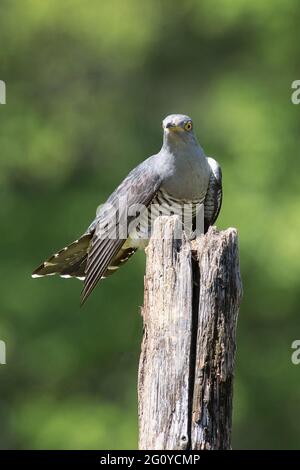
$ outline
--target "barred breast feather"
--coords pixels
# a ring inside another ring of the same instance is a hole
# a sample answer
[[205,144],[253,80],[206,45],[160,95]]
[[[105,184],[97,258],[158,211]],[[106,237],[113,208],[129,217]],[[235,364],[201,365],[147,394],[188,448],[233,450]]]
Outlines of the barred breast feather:
[[161,189],[160,188],[147,209],[139,217],[133,230],[130,232],[129,237],[132,246],[138,248],[143,248],[147,246],[151,233],[155,219],[160,216],[178,215],[182,220],[186,232],[192,232],[194,219],[199,210],[201,205],[204,201],[204,198],[191,200],[186,199],[184,200],[175,198],[167,192]]

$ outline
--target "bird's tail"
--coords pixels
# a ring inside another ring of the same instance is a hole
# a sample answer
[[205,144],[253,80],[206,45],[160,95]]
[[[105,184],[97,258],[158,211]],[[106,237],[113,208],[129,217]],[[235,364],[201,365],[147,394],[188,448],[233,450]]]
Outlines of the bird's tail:
[[76,277],[82,280],[85,278],[85,271],[88,253],[89,251],[92,233],[83,235],[80,239],[75,241],[52,256],[38,267],[32,274],[32,277],[39,277],[57,274],[63,277]]

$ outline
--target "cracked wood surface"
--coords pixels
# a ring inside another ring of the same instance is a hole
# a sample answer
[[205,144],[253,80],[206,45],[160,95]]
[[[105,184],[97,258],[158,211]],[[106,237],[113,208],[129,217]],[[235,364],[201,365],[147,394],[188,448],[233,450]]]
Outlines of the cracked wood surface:
[[242,292],[239,264],[237,231],[231,228],[220,232],[211,227],[206,235],[202,235],[192,242],[183,235],[174,240],[174,233],[180,234],[180,222],[176,216],[158,218],[155,222],[154,229],[147,251],[146,271],[144,285],[144,305],[142,311],[144,323],[144,332],[140,359],[138,383],[139,415],[139,448],[159,450],[210,449],[229,449],[231,445],[231,428],[234,361],[236,346],[236,323]]

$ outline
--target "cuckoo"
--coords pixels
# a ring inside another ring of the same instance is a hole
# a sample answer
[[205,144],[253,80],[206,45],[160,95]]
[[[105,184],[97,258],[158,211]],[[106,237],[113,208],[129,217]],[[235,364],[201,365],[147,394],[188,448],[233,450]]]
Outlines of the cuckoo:
[[166,117],[162,122],[163,132],[163,143],[159,152],[145,160],[130,172],[103,205],[99,207],[95,218],[84,234],[78,239],[53,255],[33,272],[32,277],[39,277],[56,274],[62,277],[75,277],[84,281],[81,299],[82,305],[94,288],[99,280],[113,273],[133,255],[137,249],[145,247],[151,234],[151,229],[154,219],[160,215],[177,214],[192,222],[192,227],[196,228],[194,223],[197,214],[202,207],[204,233],[215,222],[220,211],[222,200],[222,179],[221,168],[215,159],[206,156],[195,135],[191,118],[185,115],[175,114]]

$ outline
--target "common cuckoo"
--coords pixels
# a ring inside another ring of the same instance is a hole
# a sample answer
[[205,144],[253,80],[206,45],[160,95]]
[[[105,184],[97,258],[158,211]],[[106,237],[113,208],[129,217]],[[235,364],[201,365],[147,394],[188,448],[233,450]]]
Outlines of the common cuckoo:
[[85,301],[100,279],[110,275],[129,259],[137,249],[146,246],[154,219],[161,214],[176,214],[181,216],[185,207],[193,222],[200,207],[204,217],[204,232],[216,221],[221,207],[222,199],[222,177],[220,165],[213,159],[206,157],[195,135],[191,118],[185,115],[174,114],[166,117],[163,121],[163,143],[160,151],[147,159],[133,169],[102,206],[98,209],[96,217],[83,235],[78,239],[52,256],[33,272],[33,277],[57,274],[63,277],[75,277],[84,281],[81,299],[81,304]]

